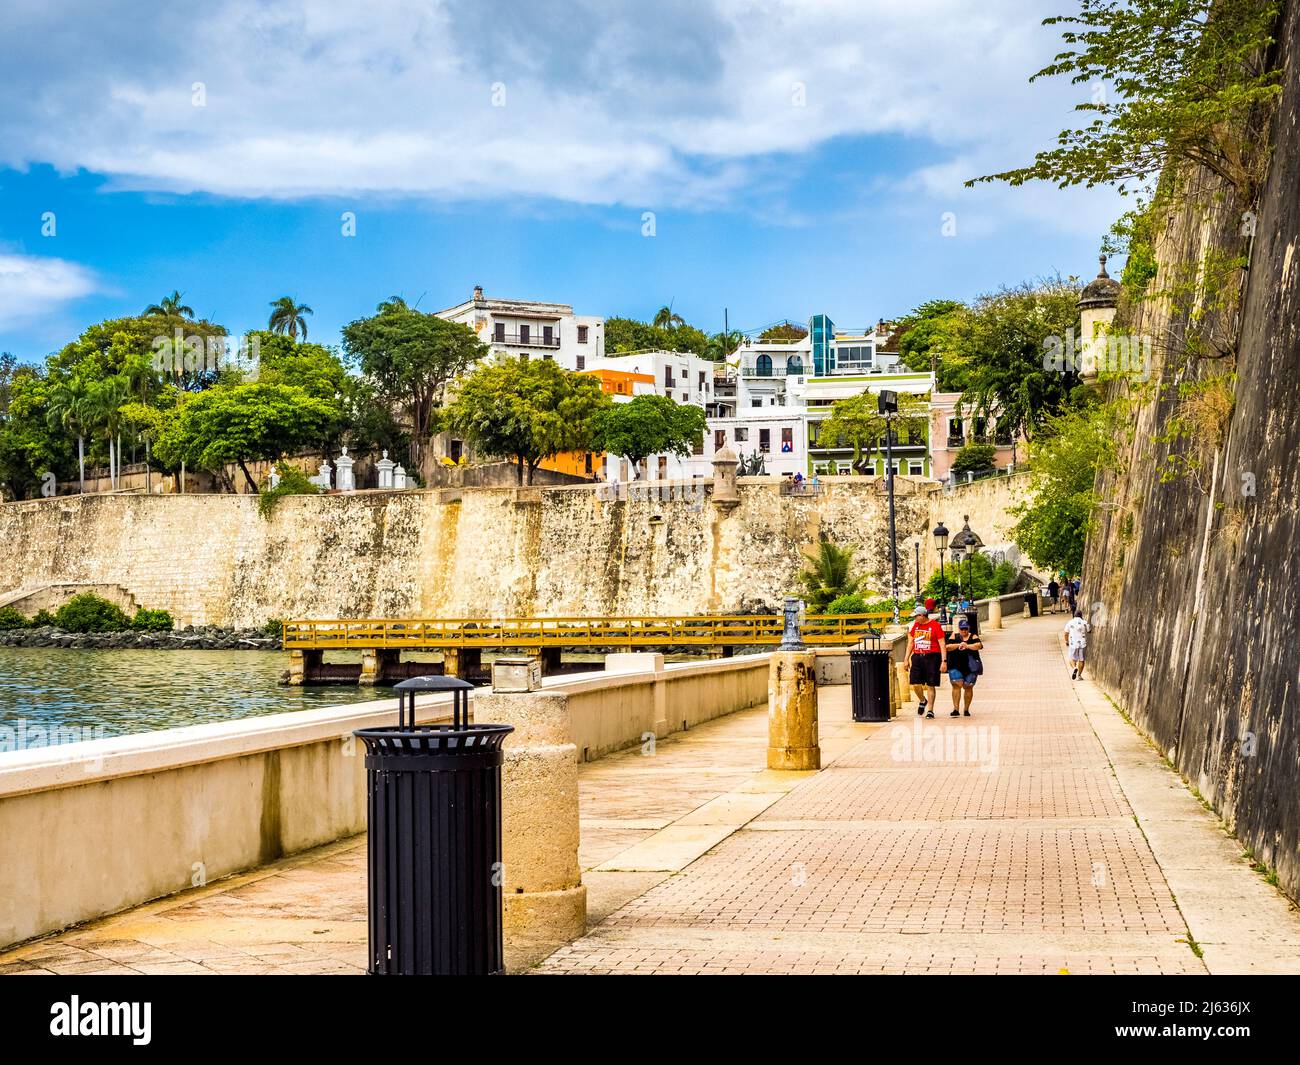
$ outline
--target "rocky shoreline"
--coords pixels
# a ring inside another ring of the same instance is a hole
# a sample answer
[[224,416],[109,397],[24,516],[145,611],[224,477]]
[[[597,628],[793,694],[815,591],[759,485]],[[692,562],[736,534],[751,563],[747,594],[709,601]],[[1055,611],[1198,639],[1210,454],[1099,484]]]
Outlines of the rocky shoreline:
[[280,635],[269,636],[263,628],[231,629],[214,626],[188,626],[179,630],[161,632],[133,631],[98,633],[69,633],[50,626],[42,626],[37,628],[0,630],[0,647],[42,648],[47,647],[114,649],[203,650],[281,650]]

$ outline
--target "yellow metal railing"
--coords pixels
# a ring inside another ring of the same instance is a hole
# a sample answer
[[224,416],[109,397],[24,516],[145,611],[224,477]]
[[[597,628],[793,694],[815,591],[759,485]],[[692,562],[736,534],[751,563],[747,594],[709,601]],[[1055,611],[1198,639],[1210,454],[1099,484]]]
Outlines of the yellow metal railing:
[[[283,646],[287,649],[386,648],[496,648],[671,645],[678,646],[779,645],[784,630],[783,619],[780,615],[710,615],[669,617],[567,617],[490,619],[476,618],[423,619],[295,620],[283,623]],[[864,614],[806,616],[801,635],[807,644],[842,645],[856,642],[892,617],[888,612]]]

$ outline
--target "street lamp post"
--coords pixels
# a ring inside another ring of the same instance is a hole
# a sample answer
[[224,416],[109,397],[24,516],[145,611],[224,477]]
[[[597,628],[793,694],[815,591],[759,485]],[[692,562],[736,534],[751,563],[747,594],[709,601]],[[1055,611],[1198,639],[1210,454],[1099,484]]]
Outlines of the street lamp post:
[[920,554],[920,537],[918,536],[914,542],[915,554],[915,585],[917,602],[921,602],[921,588],[919,576]]
[[893,604],[893,622],[896,626],[900,622],[898,603],[899,590],[898,585],[898,567],[895,516],[894,472],[892,458],[892,418],[898,411],[897,392],[882,389],[878,398],[878,411],[885,417],[886,461],[886,470],[888,494],[891,571],[891,593]]
[[933,531],[941,567],[941,622],[946,624],[948,620],[946,609],[946,602],[944,568],[944,556],[948,546],[949,530],[940,522]]

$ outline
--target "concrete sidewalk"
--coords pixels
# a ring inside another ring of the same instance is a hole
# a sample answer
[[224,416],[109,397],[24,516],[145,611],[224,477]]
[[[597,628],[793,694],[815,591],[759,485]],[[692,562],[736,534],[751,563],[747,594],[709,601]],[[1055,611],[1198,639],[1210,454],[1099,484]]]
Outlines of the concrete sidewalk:
[[[591,932],[537,965],[539,972],[1300,972],[1300,914],[1250,869],[1238,846],[1090,682],[1071,683],[1056,640],[1064,618],[1042,618],[992,633],[972,718],[949,719],[949,689],[940,691],[940,718],[924,722],[910,708],[889,726],[851,723],[847,687],[821,690],[823,771],[779,774],[765,769],[766,709],[738,712],[658,743],[581,766],[582,863],[589,890]],[[0,954],[0,973],[358,973],[365,965],[365,843],[360,836]]]

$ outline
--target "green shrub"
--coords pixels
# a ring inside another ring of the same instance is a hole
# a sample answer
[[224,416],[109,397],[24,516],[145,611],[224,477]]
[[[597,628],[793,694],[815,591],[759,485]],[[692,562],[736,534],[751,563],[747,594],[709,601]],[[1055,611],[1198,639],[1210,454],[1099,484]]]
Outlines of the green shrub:
[[282,462],[277,464],[276,469],[280,478],[279,484],[274,488],[264,487],[259,493],[258,507],[260,515],[269,520],[279,500],[287,495],[302,495],[319,494],[321,490],[319,486],[311,482],[306,474],[300,468]]
[[829,604],[826,609],[826,614],[860,614],[868,612],[867,604],[861,595],[856,593],[850,593],[838,597]]
[[959,474],[970,472],[981,473],[995,469],[995,461],[996,449],[994,445],[988,444],[967,444],[960,449],[957,456],[952,465],[952,472]]
[[0,607],[0,630],[9,630],[27,628],[30,624],[27,618],[15,608],[11,606]]
[[171,631],[174,627],[174,619],[167,610],[151,610],[143,608],[139,608],[131,622],[131,629],[148,632],[160,632]]
[[131,628],[129,617],[117,605],[92,593],[84,593],[74,597],[60,607],[54,615],[54,621],[58,628],[71,633],[119,632]]
[[284,623],[282,619],[277,618],[267,619],[261,630],[266,637],[278,638],[282,636]]
[[54,615],[46,609],[41,609],[33,617],[30,623],[31,627],[52,627],[56,625],[56,620]]

